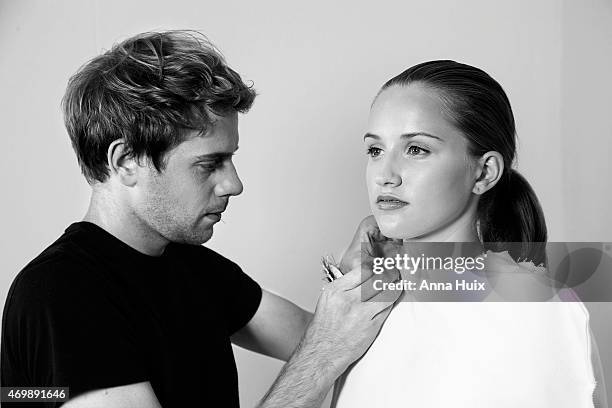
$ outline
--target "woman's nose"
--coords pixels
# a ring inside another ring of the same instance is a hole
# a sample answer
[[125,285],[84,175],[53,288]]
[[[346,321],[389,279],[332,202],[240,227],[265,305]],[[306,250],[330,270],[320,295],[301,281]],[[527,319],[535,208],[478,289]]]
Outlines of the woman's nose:
[[378,174],[376,175],[375,180],[377,184],[381,186],[396,187],[401,185],[402,181],[401,177],[394,167],[390,160],[385,163],[383,163]]

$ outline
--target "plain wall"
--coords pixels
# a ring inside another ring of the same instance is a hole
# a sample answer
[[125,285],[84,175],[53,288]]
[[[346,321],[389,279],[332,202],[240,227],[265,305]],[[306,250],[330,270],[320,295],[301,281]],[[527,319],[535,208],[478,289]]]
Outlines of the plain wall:
[[[209,246],[236,261],[263,286],[313,310],[321,283],[320,256],[340,252],[350,239],[359,220],[369,213],[364,182],[365,152],[362,143],[370,102],[382,83],[409,66],[430,59],[453,59],[483,68],[503,85],[512,102],[519,135],[518,169],[530,180],[544,207],[551,241],[612,241],[612,187],[610,162],[612,127],[609,117],[612,81],[612,6],[609,0],[558,0],[494,2],[488,0],[408,2],[377,2],[195,1],[57,1],[0,1],[0,118],[3,153],[0,168],[1,185],[0,298],[4,299],[12,279],[25,264],[60,235],[66,226],[84,215],[90,190],[80,173],[63,125],[59,105],[68,79],[81,64],[118,41],[141,31],[188,28],[203,31],[224,53],[231,66],[254,83],[260,94],[251,112],[241,118],[240,151],[235,160],[246,191],[232,201]],[[236,348],[242,404],[251,407],[267,391],[282,363]],[[612,368],[612,353],[600,344],[612,344],[608,304],[600,305],[592,319],[607,369]]]
[[[562,17],[561,92],[561,125],[563,168],[563,187],[565,235],[567,241],[612,241],[612,201],[611,197],[612,185],[612,122],[610,117],[612,86],[612,2],[608,0],[591,0],[584,2],[568,0],[563,2]],[[591,327],[599,346],[601,360],[604,368],[609,405],[612,400],[612,302],[587,303],[591,318]]]

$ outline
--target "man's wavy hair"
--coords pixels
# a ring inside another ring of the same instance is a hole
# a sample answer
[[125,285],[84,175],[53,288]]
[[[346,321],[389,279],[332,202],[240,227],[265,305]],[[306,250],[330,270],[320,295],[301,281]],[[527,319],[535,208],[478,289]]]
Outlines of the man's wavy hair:
[[168,31],[139,34],[113,46],[110,50],[86,63],[69,81],[62,103],[66,127],[83,173],[89,183],[104,182],[109,175],[107,152],[111,143],[120,138],[125,141],[128,151],[134,158],[148,158],[159,172],[165,167],[164,156],[166,152],[184,141],[187,133],[194,130],[205,134],[213,122],[213,115],[221,116],[235,112],[245,113],[252,105],[256,94],[252,86],[246,85],[238,74],[228,66],[220,52],[200,33],[193,31]]

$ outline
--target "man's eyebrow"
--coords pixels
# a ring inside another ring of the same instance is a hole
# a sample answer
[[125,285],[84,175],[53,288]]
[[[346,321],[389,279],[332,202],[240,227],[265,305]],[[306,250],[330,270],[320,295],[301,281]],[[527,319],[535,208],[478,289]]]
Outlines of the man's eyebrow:
[[[410,138],[417,136],[424,136],[436,139],[442,142],[444,142],[445,141],[441,138],[437,136],[424,132],[415,132],[411,133],[406,133],[399,136],[403,139]],[[382,138],[381,137],[375,134],[370,133],[366,133],[363,138],[364,140],[367,138],[372,138],[376,140],[380,140]]]
[[196,156],[195,157],[196,161],[209,160],[221,160],[226,159],[233,156],[234,152],[217,152],[213,153],[204,154]]

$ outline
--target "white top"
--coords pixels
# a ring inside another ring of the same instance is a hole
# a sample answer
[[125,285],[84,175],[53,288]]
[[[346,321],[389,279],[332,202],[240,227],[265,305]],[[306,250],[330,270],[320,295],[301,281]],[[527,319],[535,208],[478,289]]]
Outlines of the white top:
[[500,408],[593,408],[592,398],[595,382],[591,360],[591,345],[588,311],[581,302],[399,302],[392,311],[373,344],[363,357],[337,381],[331,406],[337,408],[404,407],[427,408],[433,407]]

